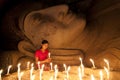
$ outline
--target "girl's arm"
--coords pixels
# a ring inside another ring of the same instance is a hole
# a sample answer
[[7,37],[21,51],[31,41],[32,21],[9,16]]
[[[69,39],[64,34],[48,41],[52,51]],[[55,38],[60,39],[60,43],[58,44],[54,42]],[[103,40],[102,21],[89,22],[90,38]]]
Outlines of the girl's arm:
[[[42,61],[40,61],[40,64],[48,63],[51,62],[51,58],[48,58]],[[36,64],[37,64],[39,60],[38,61],[38,57],[35,58]]]

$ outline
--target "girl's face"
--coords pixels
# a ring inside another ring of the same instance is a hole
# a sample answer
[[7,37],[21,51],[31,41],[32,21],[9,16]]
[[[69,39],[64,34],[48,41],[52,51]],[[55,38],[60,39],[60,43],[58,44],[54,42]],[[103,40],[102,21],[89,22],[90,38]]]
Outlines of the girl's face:
[[42,44],[42,49],[46,50],[48,47],[48,43],[44,44]]

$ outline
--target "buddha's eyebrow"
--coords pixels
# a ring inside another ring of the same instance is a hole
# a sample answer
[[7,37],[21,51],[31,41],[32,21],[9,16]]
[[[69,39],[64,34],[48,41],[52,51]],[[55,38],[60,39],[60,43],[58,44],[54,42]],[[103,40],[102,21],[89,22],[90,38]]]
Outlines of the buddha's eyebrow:
[[53,17],[48,15],[39,13],[36,13],[32,15],[31,16],[33,20],[37,20],[43,22],[54,22],[55,20]]

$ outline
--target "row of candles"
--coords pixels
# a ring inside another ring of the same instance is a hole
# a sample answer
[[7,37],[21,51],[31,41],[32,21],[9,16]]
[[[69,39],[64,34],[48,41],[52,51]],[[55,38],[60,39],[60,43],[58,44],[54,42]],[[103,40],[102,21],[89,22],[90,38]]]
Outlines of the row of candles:
[[[78,69],[79,80],[83,80],[84,74],[85,76],[85,72],[84,69],[85,71],[83,63],[82,58],[79,58],[79,59],[81,63],[81,64]],[[33,75],[34,68],[34,64],[32,62],[31,66],[31,70],[30,68],[30,62],[27,62],[27,69],[29,69],[30,71],[30,80],[35,80],[35,75]],[[107,80],[109,80],[110,76],[110,68],[109,63],[107,59],[104,59],[105,64],[106,62],[107,67],[104,67],[104,69],[107,75]],[[54,80],[57,80],[58,70],[57,65],[54,65],[54,70],[53,69],[53,65],[51,61],[50,66],[50,70],[53,71],[54,71],[54,76]],[[22,75],[23,77],[24,72],[21,72],[20,65],[21,67],[21,63],[18,63],[17,68],[18,68],[17,71],[18,76],[18,80],[21,80]],[[66,76],[65,80],[69,80],[69,76],[70,66],[67,67],[66,64],[63,64],[64,70],[66,74]],[[45,65],[43,63],[42,67],[38,66],[38,67],[39,71],[39,78],[40,76],[39,80],[42,80],[42,76],[44,69]],[[100,75],[100,80],[104,80],[103,75],[103,73],[101,69],[99,73]],[[7,71],[7,75],[11,74],[9,73],[11,68],[12,68],[12,65],[9,65]],[[96,67],[94,63],[93,59],[90,59],[90,61],[92,64],[93,68],[97,68]],[[91,74],[91,80],[95,80],[95,78],[93,74]],[[0,80],[2,80],[2,79],[1,75],[3,71],[1,68],[0,73]],[[51,77],[50,80],[53,80],[53,77]],[[38,64],[39,66],[40,62],[38,62]],[[49,56],[50,58],[50,55]]]

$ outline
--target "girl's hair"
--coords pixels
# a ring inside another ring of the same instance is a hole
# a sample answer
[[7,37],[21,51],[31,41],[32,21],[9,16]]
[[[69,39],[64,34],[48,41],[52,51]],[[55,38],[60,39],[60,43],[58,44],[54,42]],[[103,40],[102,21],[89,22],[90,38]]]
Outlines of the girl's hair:
[[42,44],[46,44],[47,43],[48,45],[48,41],[46,40],[42,40],[41,44],[40,49],[42,48]]
[[48,42],[47,40],[43,40],[42,43],[43,44],[49,43]]

